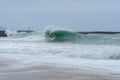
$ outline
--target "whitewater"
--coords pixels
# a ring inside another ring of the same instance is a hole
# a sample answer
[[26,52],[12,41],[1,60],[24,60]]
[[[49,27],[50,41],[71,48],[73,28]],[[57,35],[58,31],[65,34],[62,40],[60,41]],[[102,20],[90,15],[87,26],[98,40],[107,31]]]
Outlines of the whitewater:
[[36,65],[43,65],[43,64],[60,67],[73,68],[92,70],[98,72],[103,72],[101,73],[107,72],[111,73],[120,74],[120,34],[81,34],[74,32],[65,30],[53,29],[46,29],[45,31],[41,32],[38,31],[29,33],[22,33],[12,32],[6,33],[10,35],[9,36],[0,38],[0,57],[11,58],[21,61],[21,62],[12,65],[11,64],[9,68],[21,68]]

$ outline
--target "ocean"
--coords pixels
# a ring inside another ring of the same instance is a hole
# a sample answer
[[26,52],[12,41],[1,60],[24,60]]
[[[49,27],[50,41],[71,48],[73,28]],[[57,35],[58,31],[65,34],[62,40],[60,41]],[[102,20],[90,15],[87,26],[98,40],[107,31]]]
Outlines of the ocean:
[[83,69],[99,72],[105,73],[105,72],[117,74],[120,74],[120,34],[83,34],[77,33],[73,31],[66,30],[60,29],[62,30],[56,29],[46,29],[46,30],[42,32],[38,31],[29,33],[19,33],[10,31],[6,34],[10,35],[7,37],[1,37],[0,40],[0,57],[11,58],[17,60],[22,62],[20,62],[9,66],[10,69],[21,68],[37,65],[44,65],[42,64],[50,65],[54,67],[72,68]]

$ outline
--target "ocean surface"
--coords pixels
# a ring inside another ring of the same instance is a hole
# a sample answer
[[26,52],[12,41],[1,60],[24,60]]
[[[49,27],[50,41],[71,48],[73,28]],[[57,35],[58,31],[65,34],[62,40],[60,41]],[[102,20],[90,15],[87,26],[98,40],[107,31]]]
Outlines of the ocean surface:
[[46,29],[45,31],[41,32],[38,31],[30,33],[18,33],[14,31],[7,31],[8,37],[1,37],[0,40],[0,56],[2,57],[13,58],[22,62],[20,63],[14,64],[14,68],[20,68],[34,65],[43,64],[51,65],[53,66],[64,67],[85,69],[97,71],[115,73],[120,73],[120,34],[79,34],[73,31],[54,29]]

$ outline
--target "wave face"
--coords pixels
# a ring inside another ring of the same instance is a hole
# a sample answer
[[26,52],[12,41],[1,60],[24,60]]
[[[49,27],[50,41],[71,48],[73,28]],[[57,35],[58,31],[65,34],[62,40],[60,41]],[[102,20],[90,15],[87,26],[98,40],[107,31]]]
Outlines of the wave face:
[[69,41],[67,40],[71,41],[69,40],[74,40],[78,38],[79,38],[79,34],[75,32],[64,30],[60,30],[58,29],[54,30],[50,29],[46,29],[44,33],[46,39],[52,41]]

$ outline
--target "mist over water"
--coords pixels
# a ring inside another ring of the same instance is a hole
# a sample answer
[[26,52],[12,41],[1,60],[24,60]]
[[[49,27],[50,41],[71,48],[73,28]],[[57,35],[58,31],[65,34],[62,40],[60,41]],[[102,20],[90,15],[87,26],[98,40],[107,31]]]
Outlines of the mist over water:
[[[51,29],[49,28],[42,32],[23,33],[11,32],[10,31],[8,32],[9,36],[5,38],[0,38],[0,55],[6,55],[15,57],[18,56],[20,57],[20,54],[23,58],[20,60],[26,61],[26,59],[31,61],[32,63],[33,58],[30,58],[32,57],[34,57],[34,60],[41,61],[46,63],[65,64],[70,66],[70,65],[74,67],[75,66],[93,69],[97,68],[114,72],[120,73],[120,68],[119,70],[120,64],[120,34],[79,34],[75,32],[67,30],[55,29]],[[29,59],[29,57],[26,56],[31,56]]]

